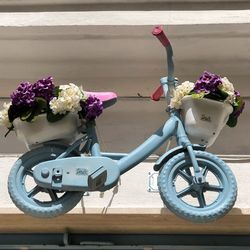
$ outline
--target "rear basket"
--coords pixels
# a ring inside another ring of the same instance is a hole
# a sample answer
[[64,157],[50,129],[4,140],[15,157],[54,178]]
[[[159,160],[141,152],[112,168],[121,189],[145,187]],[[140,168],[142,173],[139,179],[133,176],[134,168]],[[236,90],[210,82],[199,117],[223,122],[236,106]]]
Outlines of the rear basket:
[[44,142],[54,140],[62,140],[68,143],[72,142],[76,137],[79,133],[78,129],[80,125],[80,121],[77,114],[71,114],[69,113],[62,119],[56,122],[51,123],[46,119],[46,114],[42,114],[38,116],[34,122],[30,122],[22,121],[18,118],[13,121],[14,128],[17,136],[21,141],[23,141],[28,149],[35,147]]

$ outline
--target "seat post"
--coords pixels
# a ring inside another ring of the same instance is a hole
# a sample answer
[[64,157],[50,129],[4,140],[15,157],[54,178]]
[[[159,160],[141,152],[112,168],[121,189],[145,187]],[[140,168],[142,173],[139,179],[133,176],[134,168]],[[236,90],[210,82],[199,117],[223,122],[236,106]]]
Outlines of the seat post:
[[91,123],[88,123],[86,127],[88,128],[86,128],[87,134],[89,139],[91,139],[91,146],[90,151],[92,156],[101,156],[101,152],[100,147],[97,136],[95,127],[95,123],[93,122],[89,122]]

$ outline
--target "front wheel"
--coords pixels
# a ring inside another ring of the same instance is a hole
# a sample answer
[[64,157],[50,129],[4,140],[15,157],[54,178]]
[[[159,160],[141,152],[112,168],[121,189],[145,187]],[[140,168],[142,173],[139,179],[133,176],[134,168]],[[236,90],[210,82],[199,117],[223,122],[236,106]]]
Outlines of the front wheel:
[[200,169],[205,179],[205,183],[196,183],[194,176],[193,167],[188,153],[179,153],[169,160],[161,169],[158,179],[159,192],[164,203],[172,212],[181,217],[190,221],[201,223],[213,221],[223,216],[229,212],[234,205],[237,195],[237,186],[235,178],[229,167],[220,159],[214,155],[207,152],[199,151],[194,151]]
[[[8,182],[8,190],[11,198],[15,205],[26,214],[36,217],[40,217],[44,218],[55,217],[63,214],[74,208],[81,199],[83,195],[83,192],[65,192],[58,190],[50,189],[46,189],[41,187],[36,184],[33,178],[33,168],[38,164],[42,162],[54,159],[66,150],[64,146],[55,145],[45,146],[32,150],[21,156],[16,162],[12,168],[9,175]],[[72,153],[68,156],[75,156],[77,155]]]

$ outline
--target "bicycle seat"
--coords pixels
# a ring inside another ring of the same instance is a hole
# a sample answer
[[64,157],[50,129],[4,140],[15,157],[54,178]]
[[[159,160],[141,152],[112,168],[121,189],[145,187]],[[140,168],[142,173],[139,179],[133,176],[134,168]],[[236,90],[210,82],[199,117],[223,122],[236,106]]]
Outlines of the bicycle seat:
[[89,92],[87,91],[85,92],[88,96],[91,95],[96,97],[103,102],[103,107],[106,108],[111,106],[115,104],[117,100],[117,94],[113,92]]

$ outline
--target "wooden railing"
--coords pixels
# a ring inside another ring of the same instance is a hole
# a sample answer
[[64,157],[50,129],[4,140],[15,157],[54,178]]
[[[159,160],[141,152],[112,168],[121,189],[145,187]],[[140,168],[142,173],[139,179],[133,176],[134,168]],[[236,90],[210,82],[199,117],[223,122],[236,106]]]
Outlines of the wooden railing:
[[66,215],[50,219],[39,219],[25,215],[19,210],[14,205],[10,199],[7,190],[7,178],[9,170],[16,159],[16,156],[0,156],[1,176],[0,189],[1,193],[0,210],[0,233],[46,233],[59,233],[63,232],[80,233],[130,233],[185,234],[250,234],[250,200],[248,192],[250,189],[250,177],[249,159],[243,157],[239,163],[239,156],[236,163],[228,163],[237,178],[238,186],[238,197],[234,208],[224,217],[214,222],[205,224],[195,224],[179,218],[172,214],[169,210],[165,208],[160,198],[159,193],[148,191],[148,180],[149,172],[152,172],[152,162],[141,163],[138,167],[122,176],[121,181],[117,187],[104,193],[97,192],[93,192],[88,195],[84,196],[80,203],[71,211]]

